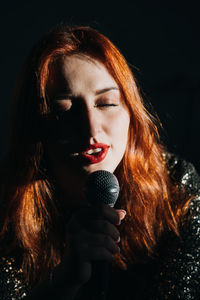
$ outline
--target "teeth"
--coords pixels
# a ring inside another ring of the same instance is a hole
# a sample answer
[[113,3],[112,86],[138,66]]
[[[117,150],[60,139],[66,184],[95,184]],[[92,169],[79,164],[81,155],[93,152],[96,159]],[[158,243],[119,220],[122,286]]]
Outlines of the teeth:
[[72,153],[71,156],[78,156],[80,154],[78,153]]
[[[84,153],[90,155],[94,153],[98,153],[102,151],[102,148],[98,148],[94,149],[91,149],[87,152]],[[76,157],[74,156],[78,156],[81,154],[79,153],[72,153],[71,156]]]
[[102,151],[102,148],[96,148],[95,150],[94,148],[94,153],[97,153]]
[[102,148],[98,148],[94,149],[90,149],[87,153],[86,151],[86,154],[92,155],[90,154],[101,152],[102,150]]

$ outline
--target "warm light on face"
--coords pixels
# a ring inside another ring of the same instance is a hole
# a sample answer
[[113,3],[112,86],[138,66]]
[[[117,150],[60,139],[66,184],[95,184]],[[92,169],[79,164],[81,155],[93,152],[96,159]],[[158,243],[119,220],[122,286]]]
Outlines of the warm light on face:
[[127,109],[122,101],[120,92],[116,83],[103,64],[94,59],[83,56],[73,55],[64,59],[62,64],[59,64],[51,76],[54,79],[49,82],[49,94],[54,106],[55,115],[57,119],[58,129],[58,135],[61,131],[64,136],[56,143],[48,144],[48,150],[54,169],[62,169],[63,173],[68,172],[68,167],[75,172],[79,170],[89,173],[102,169],[113,172],[120,162],[124,154],[127,143],[130,118]]

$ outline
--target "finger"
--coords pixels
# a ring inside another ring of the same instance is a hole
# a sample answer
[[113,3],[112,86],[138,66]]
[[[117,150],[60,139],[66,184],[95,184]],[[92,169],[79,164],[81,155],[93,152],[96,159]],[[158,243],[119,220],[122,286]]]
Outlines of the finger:
[[104,247],[95,246],[88,249],[86,256],[88,261],[101,260],[105,261],[105,260],[109,262],[113,262],[115,258],[114,254],[111,253],[108,249]]
[[105,219],[109,221],[111,223],[115,225],[118,225],[120,221],[119,213],[113,208],[109,207],[109,206],[104,204],[98,203],[99,204],[88,207],[82,208],[78,211],[76,212],[75,216],[74,216],[79,223],[83,223],[88,220],[101,219]]
[[[76,233],[81,230],[81,229],[86,227],[89,231],[98,232],[104,233],[110,235],[113,239],[117,240],[119,237],[119,233],[117,229],[112,225],[119,225],[121,221],[120,220],[125,217],[125,213],[127,213],[123,210],[116,210],[108,206],[103,204],[99,204],[98,206],[92,207],[87,207],[83,208],[76,212],[67,225],[67,230],[71,233]],[[95,220],[95,222],[91,222]]]
[[94,206],[94,211],[97,216],[101,219],[105,219],[109,221],[111,223],[115,225],[118,225],[120,221],[119,215],[115,209],[107,205],[103,204],[99,204]]
[[119,240],[120,234],[118,230],[115,225],[112,224],[106,220],[87,220],[85,224],[86,224],[86,228],[89,232],[94,233],[100,233],[105,234],[109,236],[116,242]]
[[118,225],[120,225],[122,220],[124,219],[126,215],[126,211],[122,209],[116,209],[117,214],[118,213],[120,220],[120,221]]
[[97,234],[91,233],[85,230],[81,230],[78,235],[73,235],[69,236],[69,241],[71,246],[70,246],[74,253],[81,252],[84,245],[88,245],[88,248],[90,248],[98,246],[107,248],[112,254],[120,253],[120,249],[117,244],[118,241],[112,239],[109,235],[101,234]]
[[110,252],[114,254],[119,253],[120,253],[120,249],[117,245],[115,241],[113,239],[106,235],[101,234],[95,235],[97,234],[91,234],[87,236],[89,237],[88,238],[87,242],[89,246],[89,247],[98,246],[103,247],[110,251]]

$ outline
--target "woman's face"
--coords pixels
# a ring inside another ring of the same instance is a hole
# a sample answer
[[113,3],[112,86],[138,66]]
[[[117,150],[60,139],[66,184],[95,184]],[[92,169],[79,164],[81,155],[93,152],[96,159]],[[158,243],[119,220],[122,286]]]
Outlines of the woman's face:
[[47,148],[52,165],[57,177],[61,177],[66,186],[68,176],[77,178],[83,175],[99,170],[105,170],[113,172],[121,161],[126,148],[129,126],[129,113],[122,100],[118,86],[103,64],[92,58],[82,55],[73,55],[63,59],[53,68],[49,78],[47,91],[52,102],[57,120],[56,125],[52,132],[57,132],[59,137],[47,145]]

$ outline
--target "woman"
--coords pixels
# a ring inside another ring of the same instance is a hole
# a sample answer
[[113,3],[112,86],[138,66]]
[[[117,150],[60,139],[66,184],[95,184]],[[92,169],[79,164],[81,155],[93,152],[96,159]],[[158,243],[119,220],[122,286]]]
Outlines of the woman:
[[[104,36],[92,28],[59,26],[46,35],[33,49],[26,62],[17,85],[13,105],[9,140],[5,157],[1,169],[1,270],[0,274],[1,286],[1,299],[46,299],[98,299],[95,282],[95,263],[103,260],[111,265],[109,285],[106,292],[109,299],[196,299],[200,296],[199,247],[200,243],[199,234],[199,178],[192,165],[166,152],[160,141],[155,121],[145,108],[134,78],[124,58],[117,48]],[[98,170],[105,170],[115,174],[120,184],[120,194],[114,209],[103,204],[91,205],[84,193],[85,183],[89,174]]]

